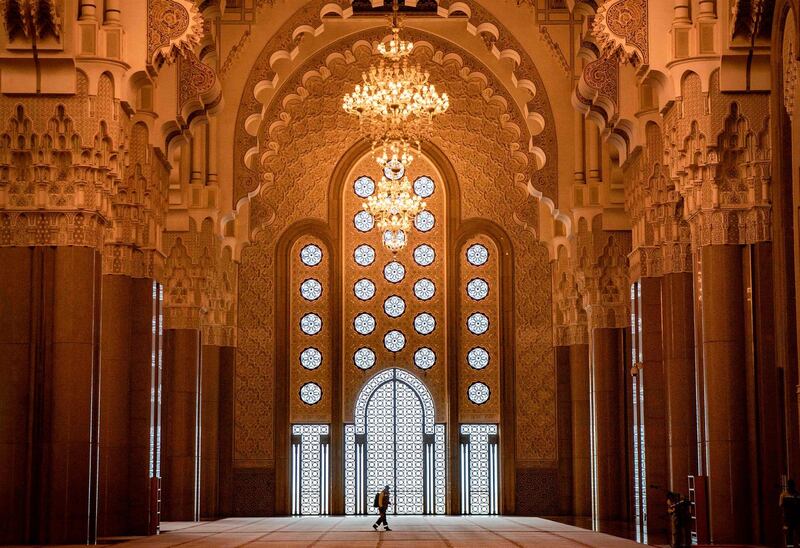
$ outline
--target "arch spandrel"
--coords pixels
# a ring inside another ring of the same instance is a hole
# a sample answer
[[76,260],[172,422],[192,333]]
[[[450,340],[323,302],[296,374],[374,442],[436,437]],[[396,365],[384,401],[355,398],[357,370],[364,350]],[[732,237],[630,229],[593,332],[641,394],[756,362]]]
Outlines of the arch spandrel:
[[[521,153],[530,155],[533,159],[530,165],[531,173],[536,170],[536,163],[547,157],[545,169],[540,169],[534,177],[530,177],[526,190],[536,197],[542,197],[553,213],[557,203],[555,188],[557,181],[557,149],[555,125],[544,83],[529,54],[518,40],[487,10],[478,3],[470,1],[466,19],[453,20],[454,28],[467,39],[474,40],[474,36],[483,36],[481,29],[491,28],[496,30],[485,45],[491,56],[511,68],[510,72],[499,64],[493,69],[504,82],[494,81],[492,87],[496,90],[503,89],[514,90],[518,96],[516,103],[520,112],[514,112],[515,123],[527,133],[527,140],[520,149]],[[234,144],[234,179],[237,183],[234,195],[235,202],[259,184],[259,175],[244,164],[247,151],[255,145],[256,139],[244,130],[247,120],[264,109],[254,93],[259,86],[287,88],[287,75],[283,75],[283,82],[279,81],[273,62],[277,59],[303,59],[304,53],[299,49],[300,39],[305,33],[312,33],[315,40],[324,39],[327,22],[322,19],[324,2],[313,2],[302,6],[264,46],[248,75],[243,91],[236,122]],[[468,66],[488,68],[474,59],[469,59]],[[445,9],[439,9],[439,16],[447,20],[451,14]],[[450,47],[439,48],[446,52],[459,48],[448,43]],[[319,48],[329,50],[330,44],[318,43]],[[342,14],[346,20],[351,14],[345,9]],[[519,99],[520,92],[529,99]],[[412,18],[408,23],[409,29],[414,24]],[[252,134],[253,125],[247,124]],[[459,55],[463,57],[465,52],[459,51]],[[284,53],[276,56],[278,50]]]

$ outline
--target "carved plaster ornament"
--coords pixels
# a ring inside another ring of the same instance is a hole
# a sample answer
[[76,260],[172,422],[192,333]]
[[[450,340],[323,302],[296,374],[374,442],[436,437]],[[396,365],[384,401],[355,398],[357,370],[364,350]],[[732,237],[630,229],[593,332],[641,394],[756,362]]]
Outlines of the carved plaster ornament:
[[9,40],[13,41],[16,37],[43,39],[51,36],[58,40],[61,36],[61,22],[55,0],[6,0],[2,2],[3,18]]
[[193,2],[189,0],[148,0],[148,59],[151,64],[157,65],[161,62],[173,63],[179,55],[184,57],[193,52],[195,47],[199,44],[203,36],[203,17]]
[[[800,65],[797,60],[797,45],[793,24],[787,24],[785,30],[783,41],[782,53],[783,71],[783,96],[784,106],[790,119],[793,120],[793,114],[796,97],[798,79],[800,79]],[[786,19],[791,22],[791,17]]]
[[593,20],[592,33],[599,45],[604,57],[614,57],[624,64],[630,62],[635,66],[648,63],[648,33],[647,0],[608,0],[599,7]]

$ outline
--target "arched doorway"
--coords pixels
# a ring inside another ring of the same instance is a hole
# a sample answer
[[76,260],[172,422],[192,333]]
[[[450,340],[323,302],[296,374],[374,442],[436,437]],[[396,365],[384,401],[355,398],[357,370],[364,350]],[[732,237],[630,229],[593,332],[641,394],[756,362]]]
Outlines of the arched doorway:
[[397,368],[390,368],[377,373],[363,387],[356,400],[353,424],[345,424],[345,510],[347,514],[376,513],[371,503],[373,495],[388,484],[392,492],[391,514],[445,514],[445,425],[434,423],[434,404],[429,391],[421,380],[407,371]]

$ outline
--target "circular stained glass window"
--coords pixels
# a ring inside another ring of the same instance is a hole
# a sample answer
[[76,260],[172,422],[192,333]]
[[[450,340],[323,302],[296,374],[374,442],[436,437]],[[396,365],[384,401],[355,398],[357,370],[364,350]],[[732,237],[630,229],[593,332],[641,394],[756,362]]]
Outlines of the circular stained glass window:
[[323,254],[321,249],[316,245],[310,244],[305,246],[301,250],[300,254],[301,260],[304,265],[311,267],[318,265],[321,262]]
[[405,347],[406,341],[405,337],[402,332],[397,330],[393,330],[386,333],[384,337],[384,344],[387,349],[391,352],[399,352]]
[[435,328],[436,324],[434,317],[428,313],[421,313],[416,316],[414,320],[414,327],[417,332],[423,335],[427,335],[433,332]]
[[429,266],[434,262],[435,258],[435,253],[434,249],[430,246],[426,244],[423,244],[418,246],[414,249],[413,256],[416,263],[421,266]]
[[415,365],[421,369],[425,370],[429,369],[434,366],[436,361],[436,357],[435,353],[432,349],[425,347],[417,349],[414,355],[414,361]]
[[490,396],[490,390],[488,386],[481,382],[475,382],[468,387],[468,394],[469,400],[476,405],[481,405],[487,402]]
[[301,283],[300,290],[301,294],[304,299],[311,301],[317,300],[321,296],[322,292],[322,285],[318,280],[314,279],[307,279]]
[[354,328],[358,333],[363,335],[367,335],[373,332],[375,328],[376,324],[375,318],[368,313],[361,313],[355,317],[354,322]]
[[354,250],[354,259],[357,264],[365,267],[370,265],[374,262],[375,258],[375,250],[370,246],[366,244],[362,244]]
[[307,369],[312,370],[316,369],[321,366],[322,360],[322,355],[320,351],[316,348],[310,347],[302,351],[300,355],[300,362],[302,366]]
[[467,322],[467,326],[470,332],[474,334],[479,335],[484,333],[488,330],[489,326],[489,320],[487,316],[482,313],[476,312],[469,316]]
[[302,332],[308,335],[314,335],[320,332],[322,325],[322,319],[318,315],[313,313],[310,313],[303,316],[300,323],[301,328]]
[[354,191],[356,195],[362,198],[366,198],[374,193],[375,188],[375,184],[374,180],[367,176],[361,176],[355,180],[354,185]]
[[376,289],[374,283],[367,279],[361,279],[354,283],[354,293],[357,298],[364,301],[371,299],[375,294]]
[[365,370],[369,369],[374,366],[376,359],[375,353],[369,348],[363,347],[355,351],[353,358],[354,364],[360,369]]
[[303,402],[309,405],[313,405],[317,403],[321,400],[322,395],[322,391],[321,387],[317,383],[310,382],[303,385],[300,390],[300,397]]
[[487,262],[489,255],[488,249],[484,246],[480,244],[473,244],[468,248],[466,253],[467,259],[470,264],[474,266],[482,266]]
[[428,300],[432,298],[435,294],[435,284],[430,280],[426,278],[423,278],[414,283],[414,293],[417,298],[421,300]]
[[467,292],[468,296],[474,300],[481,300],[485,298],[488,294],[489,290],[489,286],[487,282],[480,278],[474,278],[468,282],[467,287]]
[[489,353],[484,348],[476,347],[470,350],[467,355],[467,359],[468,365],[474,369],[482,369],[488,366],[490,359]]
[[383,172],[385,177],[390,180],[398,180],[402,178],[405,173],[405,167],[402,162],[397,159],[390,159],[384,166]]
[[405,301],[400,297],[396,295],[392,295],[384,301],[384,310],[387,315],[393,318],[396,318],[400,316],[404,313],[406,306]]
[[400,262],[396,261],[391,261],[385,265],[384,270],[384,276],[386,280],[392,283],[398,283],[404,279],[405,273],[405,268]]
[[415,227],[421,232],[428,232],[434,227],[435,223],[435,219],[434,215],[429,211],[425,210],[416,215],[414,222]]
[[428,198],[433,194],[435,186],[433,180],[429,177],[425,176],[421,176],[416,179],[413,184],[413,188],[415,193],[419,196],[423,198]]
[[374,218],[367,212],[362,210],[357,213],[354,217],[354,224],[357,230],[364,232],[368,232],[373,228],[374,224]]

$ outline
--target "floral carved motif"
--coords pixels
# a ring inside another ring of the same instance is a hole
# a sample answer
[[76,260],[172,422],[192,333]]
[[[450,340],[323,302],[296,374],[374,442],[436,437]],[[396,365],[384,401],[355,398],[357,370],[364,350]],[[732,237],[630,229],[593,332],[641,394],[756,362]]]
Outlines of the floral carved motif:
[[161,62],[173,63],[179,55],[185,55],[191,53],[203,37],[203,18],[199,11],[191,0],[148,0],[147,16],[148,22],[147,38],[148,54],[148,60],[152,65],[157,65]]
[[217,80],[215,71],[210,67],[201,61],[193,51],[190,51],[178,59],[179,74],[178,91],[178,98],[179,112],[183,112],[185,106],[192,101],[203,103],[202,97],[213,89]]
[[592,32],[605,56],[618,59],[623,64],[629,62],[635,65],[649,63],[648,40],[648,7],[647,0],[608,0],[598,8],[593,20]]
[[793,120],[794,108],[797,101],[798,83],[800,79],[800,64],[797,59],[798,50],[797,39],[791,14],[786,20],[783,38],[782,53],[782,58],[783,68],[782,72],[783,82],[783,99],[785,108],[790,120]]

